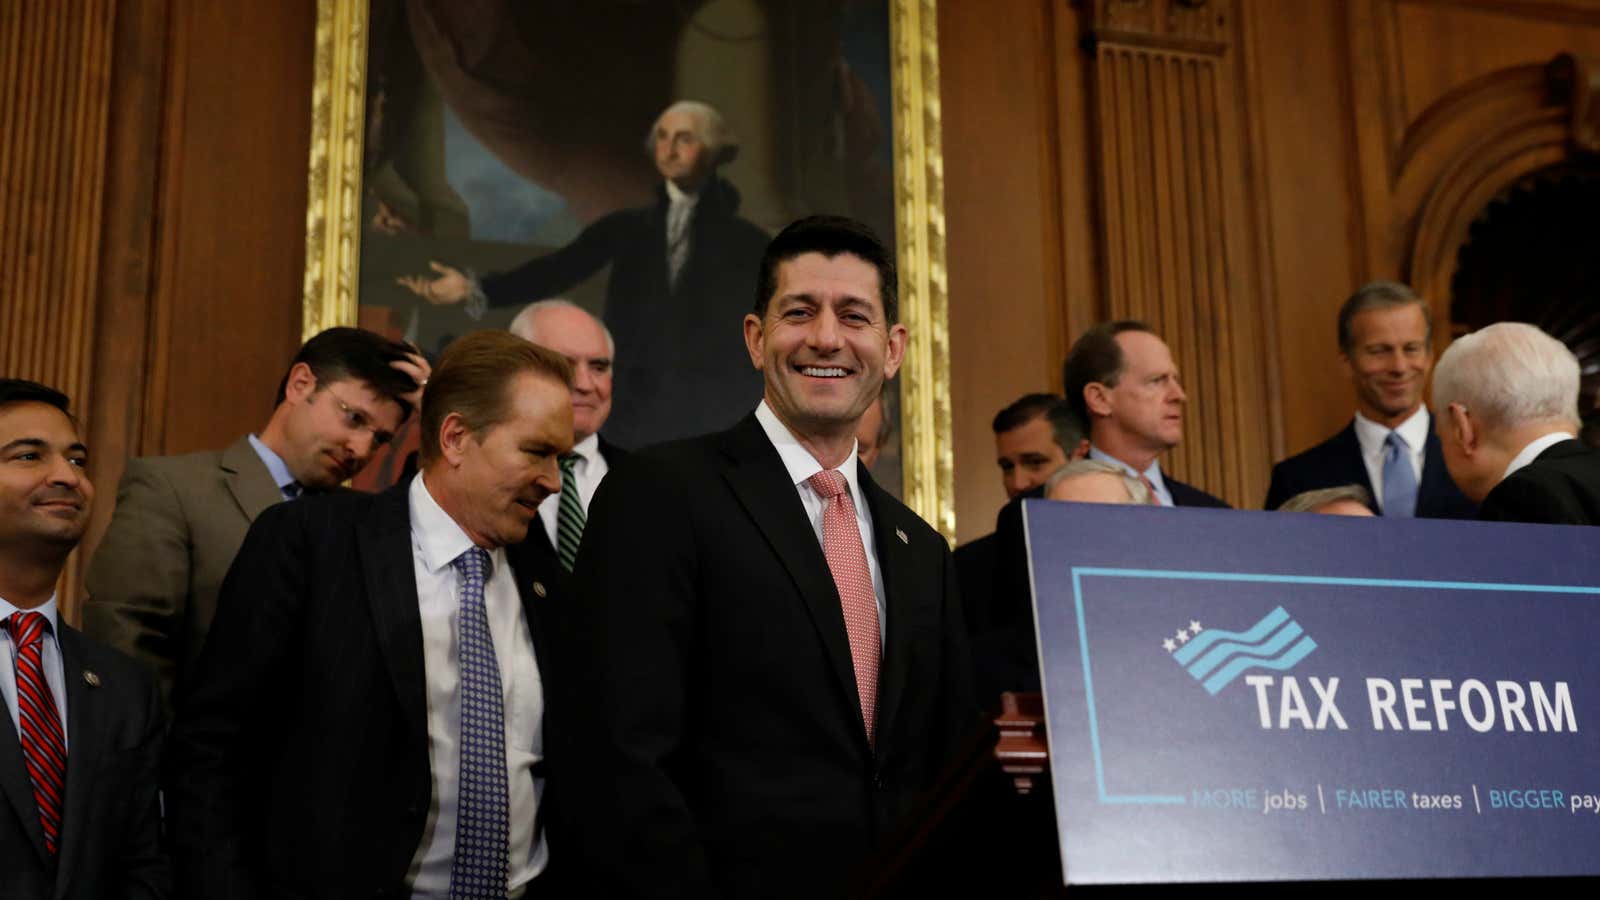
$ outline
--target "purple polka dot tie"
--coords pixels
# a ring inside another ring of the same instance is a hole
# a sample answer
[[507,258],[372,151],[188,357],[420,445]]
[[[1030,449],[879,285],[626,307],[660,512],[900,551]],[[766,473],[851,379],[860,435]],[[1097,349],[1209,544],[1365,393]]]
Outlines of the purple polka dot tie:
[[461,575],[459,630],[460,715],[459,766],[456,831],[449,895],[452,900],[506,898],[509,872],[509,808],[503,701],[499,670],[489,628],[484,592],[491,561],[486,551],[474,546],[452,562]]
[[875,709],[881,649],[876,597],[846,478],[837,471],[823,470],[807,480],[825,503],[823,519],[823,549],[840,598],[852,657],[863,720],[870,744],[875,740]]

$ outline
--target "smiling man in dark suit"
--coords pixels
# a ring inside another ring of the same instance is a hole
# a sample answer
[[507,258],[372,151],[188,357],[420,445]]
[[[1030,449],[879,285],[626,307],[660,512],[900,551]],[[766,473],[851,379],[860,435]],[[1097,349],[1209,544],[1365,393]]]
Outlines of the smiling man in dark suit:
[[569,365],[561,356],[504,332],[480,332],[460,338],[443,354],[422,402],[421,473],[383,494],[333,493],[270,508],[253,525],[223,586],[217,616],[170,737],[167,794],[175,856],[186,895],[194,898],[319,897],[505,898],[546,892],[553,851],[547,757],[556,737],[546,727],[559,643],[551,639],[560,569],[525,552],[523,543],[540,501],[559,488],[558,457],[573,445]]
[[764,398],[756,410],[728,431],[636,452],[612,472],[596,496],[575,575],[578,614],[588,641],[583,678],[598,691],[589,706],[601,719],[583,730],[594,775],[585,792],[597,895],[669,897],[842,896],[851,868],[880,846],[931,783],[975,718],[967,650],[950,551],[944,538],[874,483],[857,459],[856,430],[861,415],[902,363],[908,332],[897,320],[896,279],[891,253],[866,227],[847,219],[816,216],[793,223],[772,241],[763,257],[755,311],[743,320],[748,356],[764,378]]
[[163,724],[154,678],[132,660],[80,634],[63,621],[55,592],[64,564],[86,529],[94,492],[84,470],[89,456],[61,393],[33,382],[0,378],[0,694],[4,708],[0,717],[0,897],[33,900],[166,897],[171,886],[167,863],[159,843],[157,773]]
[[1480,518],[1495,521],[1584,525],[1600,525],[1600,452],[1577,440],[1580,364],[1572,352],[1560,341],[1529,324],[1502,322],[1457,339],[1441,357],[1435,378],[1434,401],[1445,462],[1465,493],[1481,503]]
[[1453,482],[1441,456],[1439,440],[1422,399],[1432,365],[1432,317],[1428,305],[1403,284],[1379,281],[1366,284],[1345,301],[1338,314],[1338,338],[1343,368],[1353,383],[1357,409],[1351,424],[1324,442],[1277,464],[1273,470],[1265,504],[1267,510],[1277,509],[1288,499],[1308,491],[1351,484],[1365,487],[1376,501],[1373,511],[1389,517],[1473,518],[1477,508]]

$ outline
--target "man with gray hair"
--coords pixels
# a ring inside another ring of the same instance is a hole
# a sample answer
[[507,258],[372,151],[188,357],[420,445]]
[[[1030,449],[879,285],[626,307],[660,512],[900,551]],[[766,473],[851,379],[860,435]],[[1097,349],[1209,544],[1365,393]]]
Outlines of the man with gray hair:
[[609,330],[586,310],[563,298],[530,303],[510,323],[509,330],[516,335],[561,354],[572,364],[574,375],[571,391],[575,445],[560,461],[562,483],[560,492],[547,497],[540,505],[531,531],[535,543],[555,554],[564,569],[572,570],[586,521],[590,501],[612,465],[627,454],[599,434],[611,412],[615,345]]
[[1050,476],[1044,486],[1044,497],[1051,500],[1094,503],[1147,505],[1152,503],[1151,495],[1144,483],[1118,466],[1095,459],[1080,459],[1063,466]]
[[434,276],[404,276],[399,282],[433,304],[464,304],[468,316],[478,319],[487,308],[519,304],[531,298],[560,296],[609,265],[604,318],[621,351],[614,377],[625,402],[618,407],[607,434],[625,445],[635,446],[722,429],[754,406],[761,394],[761,381],[751,369],[737,327],[750,304],[749,291],[768,238],[761,228],[737,215],[741,195],[717,170],[737,156],[739,143],[717,110],[706,103],[685,100],[668,106],[652,126],[644,145],[663,181],[651,205],[612,212],[587,226],[571,244],[509,271],[479,275],[434,261]]
[[1380,501],[1371,508],[1388,517],[1471,518],[1477,513],[1474,504],[1463,495],[1446,471],[1423,397],[1433,360],[1431,312],[1426,302],[1402,283],[1376,281],[1366,284],[1345,300],[1339,311],[1337,332],[1342,368],[1354,387],[1356,411],[1351,423],[1326,441],[1278,463],[1273,470],[1264,508],[1278,510],[1287,499],[1310,490],[1353,484],[1365,488]]
[[1600,453],[1577,440],[1580,367],[1575,355],[1561,342],[1528,323],[1500,322],[1458,339],[1441,356],[1435,376],[1433,401],[1444,458],[1457,484],[1470,497],[1480,502],[1480,519],[1500,521],[1590,525],[1600,523]]

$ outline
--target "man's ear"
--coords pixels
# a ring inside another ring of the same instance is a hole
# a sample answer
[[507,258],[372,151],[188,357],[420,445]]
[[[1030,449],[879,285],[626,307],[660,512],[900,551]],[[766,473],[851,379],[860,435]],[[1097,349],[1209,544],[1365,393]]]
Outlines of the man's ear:
[[743,322],[744,338],[752,365],[757,370],[762,370],[764,366],[763,348],[764,344],[764,335],[762,319],[753,313],[746,315]]
[[1084,397],[1088,411],[1093,416],[1110,416],[1112,412],[1111,403],[1109,397],[1110,389],[1105,384],[1098,382],[1092,382],[1084,386]]
[[317,389],[317,379],[307,362],[298,362],[292,366],[286,378],[284,389],[286,402],[298,402],[310,396]]
[[904,356],[908,341],[909,332],[905,325],[898,323],[890,327],[888,331],[884,370],[884,380],[892,379],[897,373],[903,363]]
[[450,412],[440,424],[439,441],[441,456],[450,467],[458,467],[464,459],[469,441],[475,440],[475,436],[458,412]]
[[1478,450],[1482,435],[1480,429],[1468,410],[1461,403],[1451,403],[1447,408],[1449,433],[1448,438],[1454,441],[1464,454],[1471,456]]

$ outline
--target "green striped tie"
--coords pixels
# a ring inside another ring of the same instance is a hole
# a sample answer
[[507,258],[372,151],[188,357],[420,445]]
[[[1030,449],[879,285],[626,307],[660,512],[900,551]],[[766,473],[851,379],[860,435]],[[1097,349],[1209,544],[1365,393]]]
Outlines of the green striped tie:
[[560,459],[562,481],[557,528],[558,535],[557,552],[560,563],[569,572],[573,570],[586,519],[574,473],[575,464],[580,457],[576,454],[567,454]]

